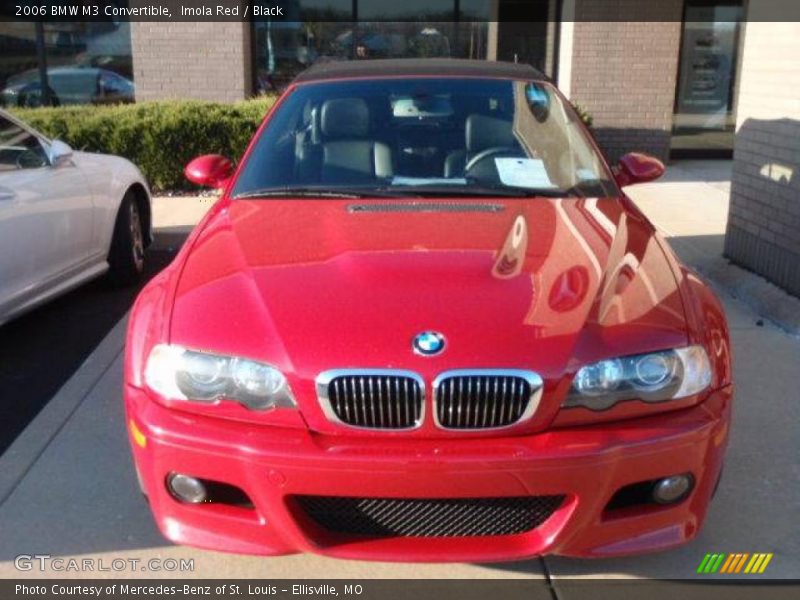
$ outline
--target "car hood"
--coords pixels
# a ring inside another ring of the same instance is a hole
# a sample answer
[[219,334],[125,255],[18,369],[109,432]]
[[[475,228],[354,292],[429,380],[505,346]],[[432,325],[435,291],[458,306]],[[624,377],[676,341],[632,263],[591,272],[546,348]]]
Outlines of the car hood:
[[[176,290],[170,333],[172,343],[263,360],[284,370],[292,383],[314,397],[313,379],[322,371],[335,368],[410,368],[429,380],[442,370],[458,368],[519,368],[539,371],[549,387],[556,388],[564,374],[593,359],[686,344],[685,318],[674,275],[649,223],[625,209],[618,199],[539,198],[520,200],[413,201],[386,199],[375,201],[310,199],[234,201],[222,206],[198,234],[185,260]],[[426,329],[442,333],[447,348],[436,357],[422,357],[412,352],[412,338]]]

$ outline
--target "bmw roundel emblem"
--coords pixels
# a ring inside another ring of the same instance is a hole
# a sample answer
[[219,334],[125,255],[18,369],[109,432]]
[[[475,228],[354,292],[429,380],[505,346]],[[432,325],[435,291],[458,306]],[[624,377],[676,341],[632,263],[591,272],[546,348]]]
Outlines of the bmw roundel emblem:
[[445,340],[443,335],[434,331],[425,331],[414,337],[413,344],[413,348],[415,353],[425,356],[431,356],[439,353],[445,348]]

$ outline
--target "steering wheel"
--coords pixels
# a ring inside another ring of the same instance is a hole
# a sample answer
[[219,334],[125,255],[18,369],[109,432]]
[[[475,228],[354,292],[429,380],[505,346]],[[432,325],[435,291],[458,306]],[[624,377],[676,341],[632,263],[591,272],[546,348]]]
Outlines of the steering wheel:
[[478,164],[500,154],[509,153],[519,154],[520,150],[517,148],[506,146],[498,146],[496,147],[491,147],[480,152],[471,158],[466,164],[464,170],[465,175],[475,168]]

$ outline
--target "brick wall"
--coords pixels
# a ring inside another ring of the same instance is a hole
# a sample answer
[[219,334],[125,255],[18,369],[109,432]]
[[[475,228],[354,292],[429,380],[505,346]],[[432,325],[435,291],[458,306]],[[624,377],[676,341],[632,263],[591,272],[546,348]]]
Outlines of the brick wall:
[[730,211],[725,243],[725,254],[735,262],[758,273],[794,294],[800,296],[800,64],[796,58],[800,53],[800,22],[749,22],[745,27],[739,90]]
[[247,97],[252,91],[251,51],[250,44],[251,36],[249,23],[231,22],[183,22],[175,23],[153,22],[131,22],[131,29],[134,78],[137,101],[179,97],[221,101],[236,101]]
[[[560,56],[560,61],[571,60],[569,88],[571,99],[586,108],[594,118],[594,127],[598,141],[612,161],[628,151],[644,151],[663,159],[668,158],[678,67],[683,0],[660,0],[656,2],[642,2],[638,0],[574,0],[575,23],[572,27],[571,57]],[[637,14],[652,21],[635,21]],[[627,21],[607,20],[618,18],[631,19]]]

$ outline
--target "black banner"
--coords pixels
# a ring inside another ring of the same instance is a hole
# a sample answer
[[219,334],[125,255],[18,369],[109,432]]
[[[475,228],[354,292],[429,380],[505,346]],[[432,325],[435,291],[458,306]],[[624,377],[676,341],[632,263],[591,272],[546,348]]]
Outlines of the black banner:
[[624,598],[679,598],[683,600],[737,600],[742,599],[795,600],[800,592],[800,586],[794,581],[725,582],[717,580],[705,582],[687,581],[658,581],[623,579],[528,579],[434,580],[222,580],[93,580],[65,579],[60,580],[0,580],[0,595],[1,599],[72,600],[84,599],[107,600],[125,600],[136,598],[155,600],[237,599],[262,600],[277,599],[328,600],[332,598],[351,598],[363,600],[567,600],[583,598],[597,600]]
[[[459,0],[432,0],[422,3],[387,3],[377,6],[374,0],[353,0],[349,2],[316,0],[312,3],[301,0],[4,0],[0,9],[0,21],[86,22],[123,21],[168,22],[195,21],[372,22],[455,22],[464,21],[547,22],[569,21],[608,22],[625,21],[648,22],[681,21],[684,16],[681,2],[645,0],[496,0],[479,0],[465,4]],[[746,21],[800,21],[800,3],[795,0],[748,0]],[[712,9],[699,19],[714,20]]]

